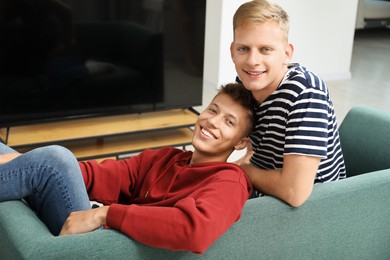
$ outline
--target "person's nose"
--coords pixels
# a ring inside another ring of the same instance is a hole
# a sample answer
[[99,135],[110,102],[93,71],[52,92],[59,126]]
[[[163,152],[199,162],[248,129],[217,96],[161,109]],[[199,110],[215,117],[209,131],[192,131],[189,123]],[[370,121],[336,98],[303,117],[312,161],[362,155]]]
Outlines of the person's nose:
[[251,50],[248,52],[247,59],[247,63],[252,66],[256,66],[260,64],[261,62],[261,56],[259,52],[255,50]]
[[221,115],[216,115],[214,116],[209,118],[208,121],[208,125],[210,128],[214,128],[214,129],[219,127],[221,120]]

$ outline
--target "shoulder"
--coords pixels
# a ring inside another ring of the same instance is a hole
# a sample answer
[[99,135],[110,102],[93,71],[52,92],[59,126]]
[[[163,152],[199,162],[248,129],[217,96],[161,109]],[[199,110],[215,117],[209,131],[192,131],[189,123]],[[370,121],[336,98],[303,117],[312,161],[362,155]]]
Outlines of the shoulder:
[[274,114],[268,114],[276,112],[279,116],[285,116],[298,105],[298,107],[305,107],[314,103],[313,101],[321,103],[328,103],[329,95],[327,88],[324,82],[316,75],[297,63],[293,64],[290,64],[286,73],[280,85],[277,89],[262,105],[259,109],[262,116],[266,114],[271,118],[275,118]]
[[309,104],[325,104],[320,107],[326,108],[331,102],[330,94],[328,89],[324,81],[314,73],[308,70],[304,67],[298,64],[291,64],[277,92],[278,96],[282,96],[286,99],[293,105],[297,105],[297,102],[305,107]]
[[214,172],[213,177],[214,181],[224,181],[235,182],[239,183],[245,187],[250,185],[250,181],[245,172],[241,167],[236,164],[227,162],[223,162],[225,163],[211,163],[207,166],[205,166],[207,171],[211,171]]
[[283,80],[282,85],[288,85],[297,87],[303,91],[308,90],[318,90],[323,92],[327,92],[327,87],[323,80],[316,74],[305,67],[300,65],[299,63],[294,63],[289,65],[289,68]]

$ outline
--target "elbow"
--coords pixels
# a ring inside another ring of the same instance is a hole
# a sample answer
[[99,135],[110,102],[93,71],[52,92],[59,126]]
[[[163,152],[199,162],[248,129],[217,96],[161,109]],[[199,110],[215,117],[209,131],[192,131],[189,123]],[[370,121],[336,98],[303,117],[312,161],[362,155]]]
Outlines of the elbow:
[[212,242],[208,242],[208,239],[204,239],[204,233],[203,235],[203,239],[201,236],[197,237],[198,236],[193,236],[192,238],[185,242],[188,247],[187,246],[186,251],[190,251],[190,252],[198,254],[202,254],[211,246]]
[[201,254],[206,253],[204,252],[208,249],[208,245],[207,247],[201,246],[203,247],[197,247],[199,246],[195,247],[194,247],[190,250],[188,251],[192,251],[190,252],[197,254]]
[[297,208],[301,206],[305,203],[307,199],[288,199],[290,200],[286,200],[286,204],[287,203],[291,206],[295,208]]
[[[204,241],[194,241],[193,239],[185,241],[185,240],[180,241],[183,245],[184,244],[186,245],[179,248],[173,248],[171,249],[177,250],[181,250],[191,252],[197,254],[202,254],[212,245],[204,243]],[[172,248],[166,247],[170,249]]]
[[291,206],[296,208],[300,207],[307,201],[311,194],[311,190],[307,192],[297,191],[292,190],[292,191],[288,192],[290,193],[285,197],[284,201]]
[[313,189],[313,182],[309,181],[311,182],[304,183],[304,186],[301,182],[295,183],[288,183],[290,184],[284,186],[284,195],[282,199],[288,204],[293,207],[297,208],[300,207],[308,200],[312,193]]
[[182,245],[183,250],[198,254],[203,254],[213,243],[220,235],[219,232],[215,232],[216,225],[215,227],[214,225],[209,227],[208,226],[204,226],[197,228],[188,230],[182,234],[186,234],[181,238],[179,243]]

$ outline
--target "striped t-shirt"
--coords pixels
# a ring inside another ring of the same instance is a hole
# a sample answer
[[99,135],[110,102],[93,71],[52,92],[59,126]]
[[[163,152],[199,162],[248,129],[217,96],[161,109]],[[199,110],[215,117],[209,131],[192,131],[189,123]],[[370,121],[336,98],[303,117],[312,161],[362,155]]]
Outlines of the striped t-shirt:
[[298,154],[321,157],[321,160],[314,183],[329,182],[347,177],[346,173],[342,151],[339,138],[336,116],[329,92],[324,82],[314,74],[298,64],[291,64],[284,78],[279,86],[256,110],[256,125],[251,137],[252,146],[255,153],[251,159],[251,163],[262,169],[281,169],[283,165],[283,155]]

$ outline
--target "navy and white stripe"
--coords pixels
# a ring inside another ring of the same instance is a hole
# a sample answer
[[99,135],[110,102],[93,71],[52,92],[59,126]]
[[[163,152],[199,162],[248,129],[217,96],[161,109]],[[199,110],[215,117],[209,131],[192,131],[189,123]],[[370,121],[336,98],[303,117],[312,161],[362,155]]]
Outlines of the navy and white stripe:
[[313,156],[317,156],[321,158],[320,164],[315,181],[315,183],[332,181],[346,177],[345,166],[339,139],[337,122],[333,105],[327,88],[324,82],[315,75],[298,64],[293,64],[289,69],[280,85],[275,92],[266,99],[256,110],[256,123],[255,130],[251,136],[252,146],[255,152],[254,156],[251,158],[251,162],[258,167],[264,169],[281,169],[283,166],[283,155],[296,154]]

